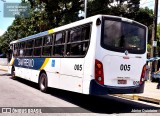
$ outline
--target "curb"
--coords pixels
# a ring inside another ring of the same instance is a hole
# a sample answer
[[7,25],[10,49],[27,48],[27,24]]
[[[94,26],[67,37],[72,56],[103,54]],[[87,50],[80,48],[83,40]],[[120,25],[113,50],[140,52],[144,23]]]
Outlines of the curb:
[[150,98],[137,95],[132,95],[118,94],[113,94],[113,96],[115,96],[128,99],[132,100],[143,101],[152,103],[160,105],[160,100],[154,98]]

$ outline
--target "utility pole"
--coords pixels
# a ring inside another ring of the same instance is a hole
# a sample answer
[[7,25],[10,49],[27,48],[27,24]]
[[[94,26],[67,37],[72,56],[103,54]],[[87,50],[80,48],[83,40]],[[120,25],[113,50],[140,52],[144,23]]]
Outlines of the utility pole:
[[[157,25],[158,11],[158,0],[155,0],[154,13],[153,23],[152,34],[152,46],[151,53],[151,57],[156,57],[156,53],[157,41],[156,42],[157,38],[156,36],[157,30]],[[157,70],[155,70],[156,68],[156,62],[153,62],[152,65],[152,70],[153,72]]]
[[84,13],[85,11],[84,18],[88,17],[87,16],[87,0],[85,0]]

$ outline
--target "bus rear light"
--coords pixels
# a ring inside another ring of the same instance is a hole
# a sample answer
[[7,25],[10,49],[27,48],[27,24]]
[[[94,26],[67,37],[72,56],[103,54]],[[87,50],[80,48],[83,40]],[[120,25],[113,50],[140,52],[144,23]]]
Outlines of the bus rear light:
[[100,84],[104,85],[104,80],[103,67],[102,63],[98,60],[95,60],[95,80]]
[[146,69],[146,65],[144,65],[142,71],[140,80],[140,84],[141,84],[145,81]]

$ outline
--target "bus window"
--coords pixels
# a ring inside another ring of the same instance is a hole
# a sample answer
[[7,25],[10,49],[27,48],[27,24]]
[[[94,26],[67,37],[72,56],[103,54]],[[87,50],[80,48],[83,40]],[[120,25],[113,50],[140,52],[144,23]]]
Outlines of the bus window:
[[44,37],[43,46],[50,45],[52,45],[52,40],[53,40],[51,35],[47,36]]
[[14,47],[14,53],[13,54],[15,57],[18,56],[18,44],[15,44]]
[[70,48],[70,55],[84,55],[83,52],[83,44],[81,43],[82,44],[79,43],[75,43],[77,44],[72,44],[68,45],[68,48]]
[[90,28],[91,29],[90,25],[85,26],[87,27],[82,28],[82,40],[89,40],[90,38],[90,30],[91,32]]
[[79,41],[81,41],[81,29],[76,29],[78,30],[71,30],[70,33],[70,42]]
[[44,48],[43,46],[42,55],[45,56],[51,56],[51,54],[52,46],[45,46]]
[[56,45],[58,46],[54,46],[53,53],[54,56],[63,56],[64,54],[64,45]]
[[26,44],[26,48],[32,48],[33,46],[33,40],[29,40],[31,41],[27,41]]
[[25,56],[32,56],[33,52],[33,49],[26,49],[25,52]]
[[26,45],[25,56],[32,56],[33,54],[33,45],[34,41],[32,40],[30,40],[26,42]]
[[20,43],[15,44],[18,46],[16,46],[17,50],[17,56],[20,56]]
[[41,56],[41,47],[37,47],[39,48],[34,48],[34,56]]
[[38,38],[40,39],[35,39],[35,43],[34,47],[37,47],[42,46],[42,38]]
[[77,56],[77,57],[85,55],[87,51],[89,46],[90,32],[90,25],[86,25],[84,26],[80,26],[82,27],[75,28],[69,31],[69,36],[67,37],[69,37],[67,45],[66,55],[69,56]]
[[64,35],[61,31],[60,33],[57,33],[55,39],[55,44],[60,44],[64,43]]
[[20,42],[20,57],[24,56],[25,43],[26,42],[22,42],[21,44]]
[[131,53],[133,53],[140,54],[145,52],[145,47],[146,49],[145,42],[145,28],[144,28],[133,23],[134,24],[126,23],[128,22],[115,21],[105,20],[104,23],[104,25],[102,33],[102,39],[101,43],[102,47],[106,48],[106,49],[115,51],[120,52],[125,52],[123,51],[127,50]]
[[21,42],[23,43],[20,43],[20,49],[24,49],[25,47],[25,42]]

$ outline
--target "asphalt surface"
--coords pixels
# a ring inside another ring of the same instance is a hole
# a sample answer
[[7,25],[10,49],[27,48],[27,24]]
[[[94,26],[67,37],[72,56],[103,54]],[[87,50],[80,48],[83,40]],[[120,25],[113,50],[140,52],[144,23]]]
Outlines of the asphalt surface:
[[[94,114],[95,115],[103,114],[114,115],[129,115],[127,114],[132,115],[139,113],[140,113],[140,115],[150,114],[154,115],[151,113],[153,111],[158,111],[159,113],[155,113],[153,114],[158,116],[160,112],[160,105],[156,105],[149,103],[142,102],[136,101],[132,101],[124,99],[111,96],[97,96],[85,95],[77,93],[62,90],[51,88],[50,87],[48,91],[49,92],[45,93],[40,92],[38,88],[38,84],[19,78],[15,79],[17,80],[10,79],[10,77],[6,72],[2,71],[0,71],[0,107],[31,107],[42,108],[43,112],[48,113],[56,113],[60,114],[65,113],[72,113],[69,115],[73,115],[73,113],[76,113],[76,115],[81,115],[82,113],[88,115]],[[151,109],[150,113],[145,113]],[[131,113],[134,112],[135,110],[135,113]]]

